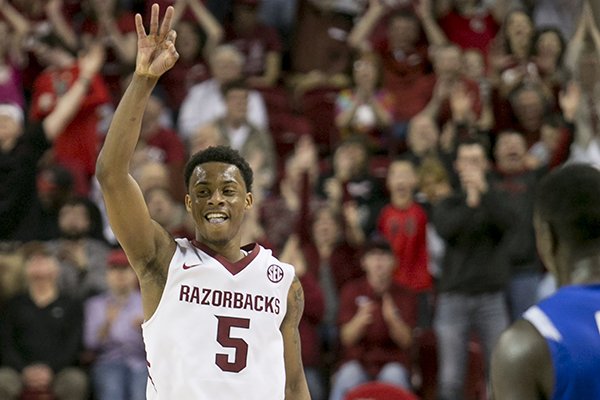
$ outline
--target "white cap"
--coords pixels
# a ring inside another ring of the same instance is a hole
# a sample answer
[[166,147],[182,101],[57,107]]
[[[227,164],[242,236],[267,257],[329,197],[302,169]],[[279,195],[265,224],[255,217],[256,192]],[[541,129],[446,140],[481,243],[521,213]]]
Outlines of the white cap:
[[19,123],[22,123],[24,118],[23,111],[21,107],[13,103],[0,103],[0,115],[2,115],[10,117]]

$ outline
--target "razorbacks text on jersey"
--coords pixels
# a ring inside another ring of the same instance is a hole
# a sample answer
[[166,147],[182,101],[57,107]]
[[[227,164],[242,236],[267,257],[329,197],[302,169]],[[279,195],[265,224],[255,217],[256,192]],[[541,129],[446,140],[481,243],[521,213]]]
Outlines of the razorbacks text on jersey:
[[571,285],[559,289],[556,293],[525,312],[523,317],[534,325],[540,334],[546,339],[552,358],[555,382],[552,400],[585,400],[600,399],[600,285]]
[[176,239],[177,247],[169,266],[166,284],[160,302],[153,316],[142,325],[148,361],[149,378],[147,392],[147,399],[192,399],[196,400],[241,399],[285,399],[285,372],[282,337],[280,327],[287,310],[287,295],[294,277],[294,268],[276,259],[270,251],[256,244],[244,249],[248,254],[237,263],[231,263],[201,244],[184,239]]

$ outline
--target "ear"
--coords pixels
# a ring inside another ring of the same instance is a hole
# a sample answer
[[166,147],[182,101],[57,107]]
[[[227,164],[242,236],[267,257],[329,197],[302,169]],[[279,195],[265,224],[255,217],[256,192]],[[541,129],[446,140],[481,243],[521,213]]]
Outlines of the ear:
[[246,193],[245,202],[245,209],[248,210],[252,208],[254,201],[254,197],[251,191]]
[[554,227],[548,222],[536,216],[534,218],[534,225],[536,237],[536,242],[538,253],[544,265],[552,272],[556,274],[557,259],[559,250],[558,237]]
[[192,210],[192,208],[191,206],[192,200],[189,194],[186,194],[185,197],[184,201],[185,205],[186,211],[191,214]]

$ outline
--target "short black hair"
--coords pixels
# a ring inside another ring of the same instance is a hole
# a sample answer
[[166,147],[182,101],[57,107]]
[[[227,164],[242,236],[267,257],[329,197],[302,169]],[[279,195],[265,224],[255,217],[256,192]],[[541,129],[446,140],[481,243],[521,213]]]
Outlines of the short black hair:
[[249,91],[249,87],[244,79],[235,79],[235,80],[228,82],[225,83],[221,85],[221,93],[225,98],[229,92],[233,90],[240,90]]
[[107,240],[104,236],[104,223],[102,218],[102,214],[96,203],[95,203],[87,197],[75,195],[66,199],[64,203],[60,207],[61,209],[67,206],[83,206],[86,210],[88,214],[90,224],[89,229],[89,236],[104,242]]
[[393,254],[393,250],[389,242],[383,236],[379,235],[375,235],[368,239],[363,245],[361,249],[361,256],[363,257],[372,252],[383,252]]
[[537,216],[549,224],[559,238],[574,250],[580,250],[585,252],[596,249],[600,240],[600,170],[588,164],[570,164],[551,172],[541,180],[536,191],[534,209]]
[[249,164],[240,154],[237,150],[235,150],[228,146],[220,145],[222,146],[212,146],[193,155],[188,161],[184,170],[184,175],[186,190],[189,186],[189,181],[194,169],[199,165],[210,162],[220,162],[236,166],[239,169],[245,184],[247,193],[252,191],[253,176],[253,172]]

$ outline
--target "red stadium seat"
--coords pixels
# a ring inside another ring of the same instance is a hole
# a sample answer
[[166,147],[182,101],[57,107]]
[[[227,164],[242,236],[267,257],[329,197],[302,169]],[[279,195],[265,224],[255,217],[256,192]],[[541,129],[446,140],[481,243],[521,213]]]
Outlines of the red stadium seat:
[[269,125],[275,148],[280,162],[283,163],[287,155],[293,150],[296,143],[302,135],[312,135],[313,129],[309,120],[301,116],[287,112],[285,113],[275,113],[269,116]]
[[255,90],[259,91],[262,96],[269,115],[277,113],[288,113],[292,111],[292,109],[288,94],[285,88],[276,86],[277,87],[260,87]]
[[416,396],[404,389],[389,384],[378,382],[368,382],[353,389],[347,393],[344,400],[419,400]]
[[55,400],[54,396],[50,391],[46,390],[25,389],[19,398],[21,400]]

